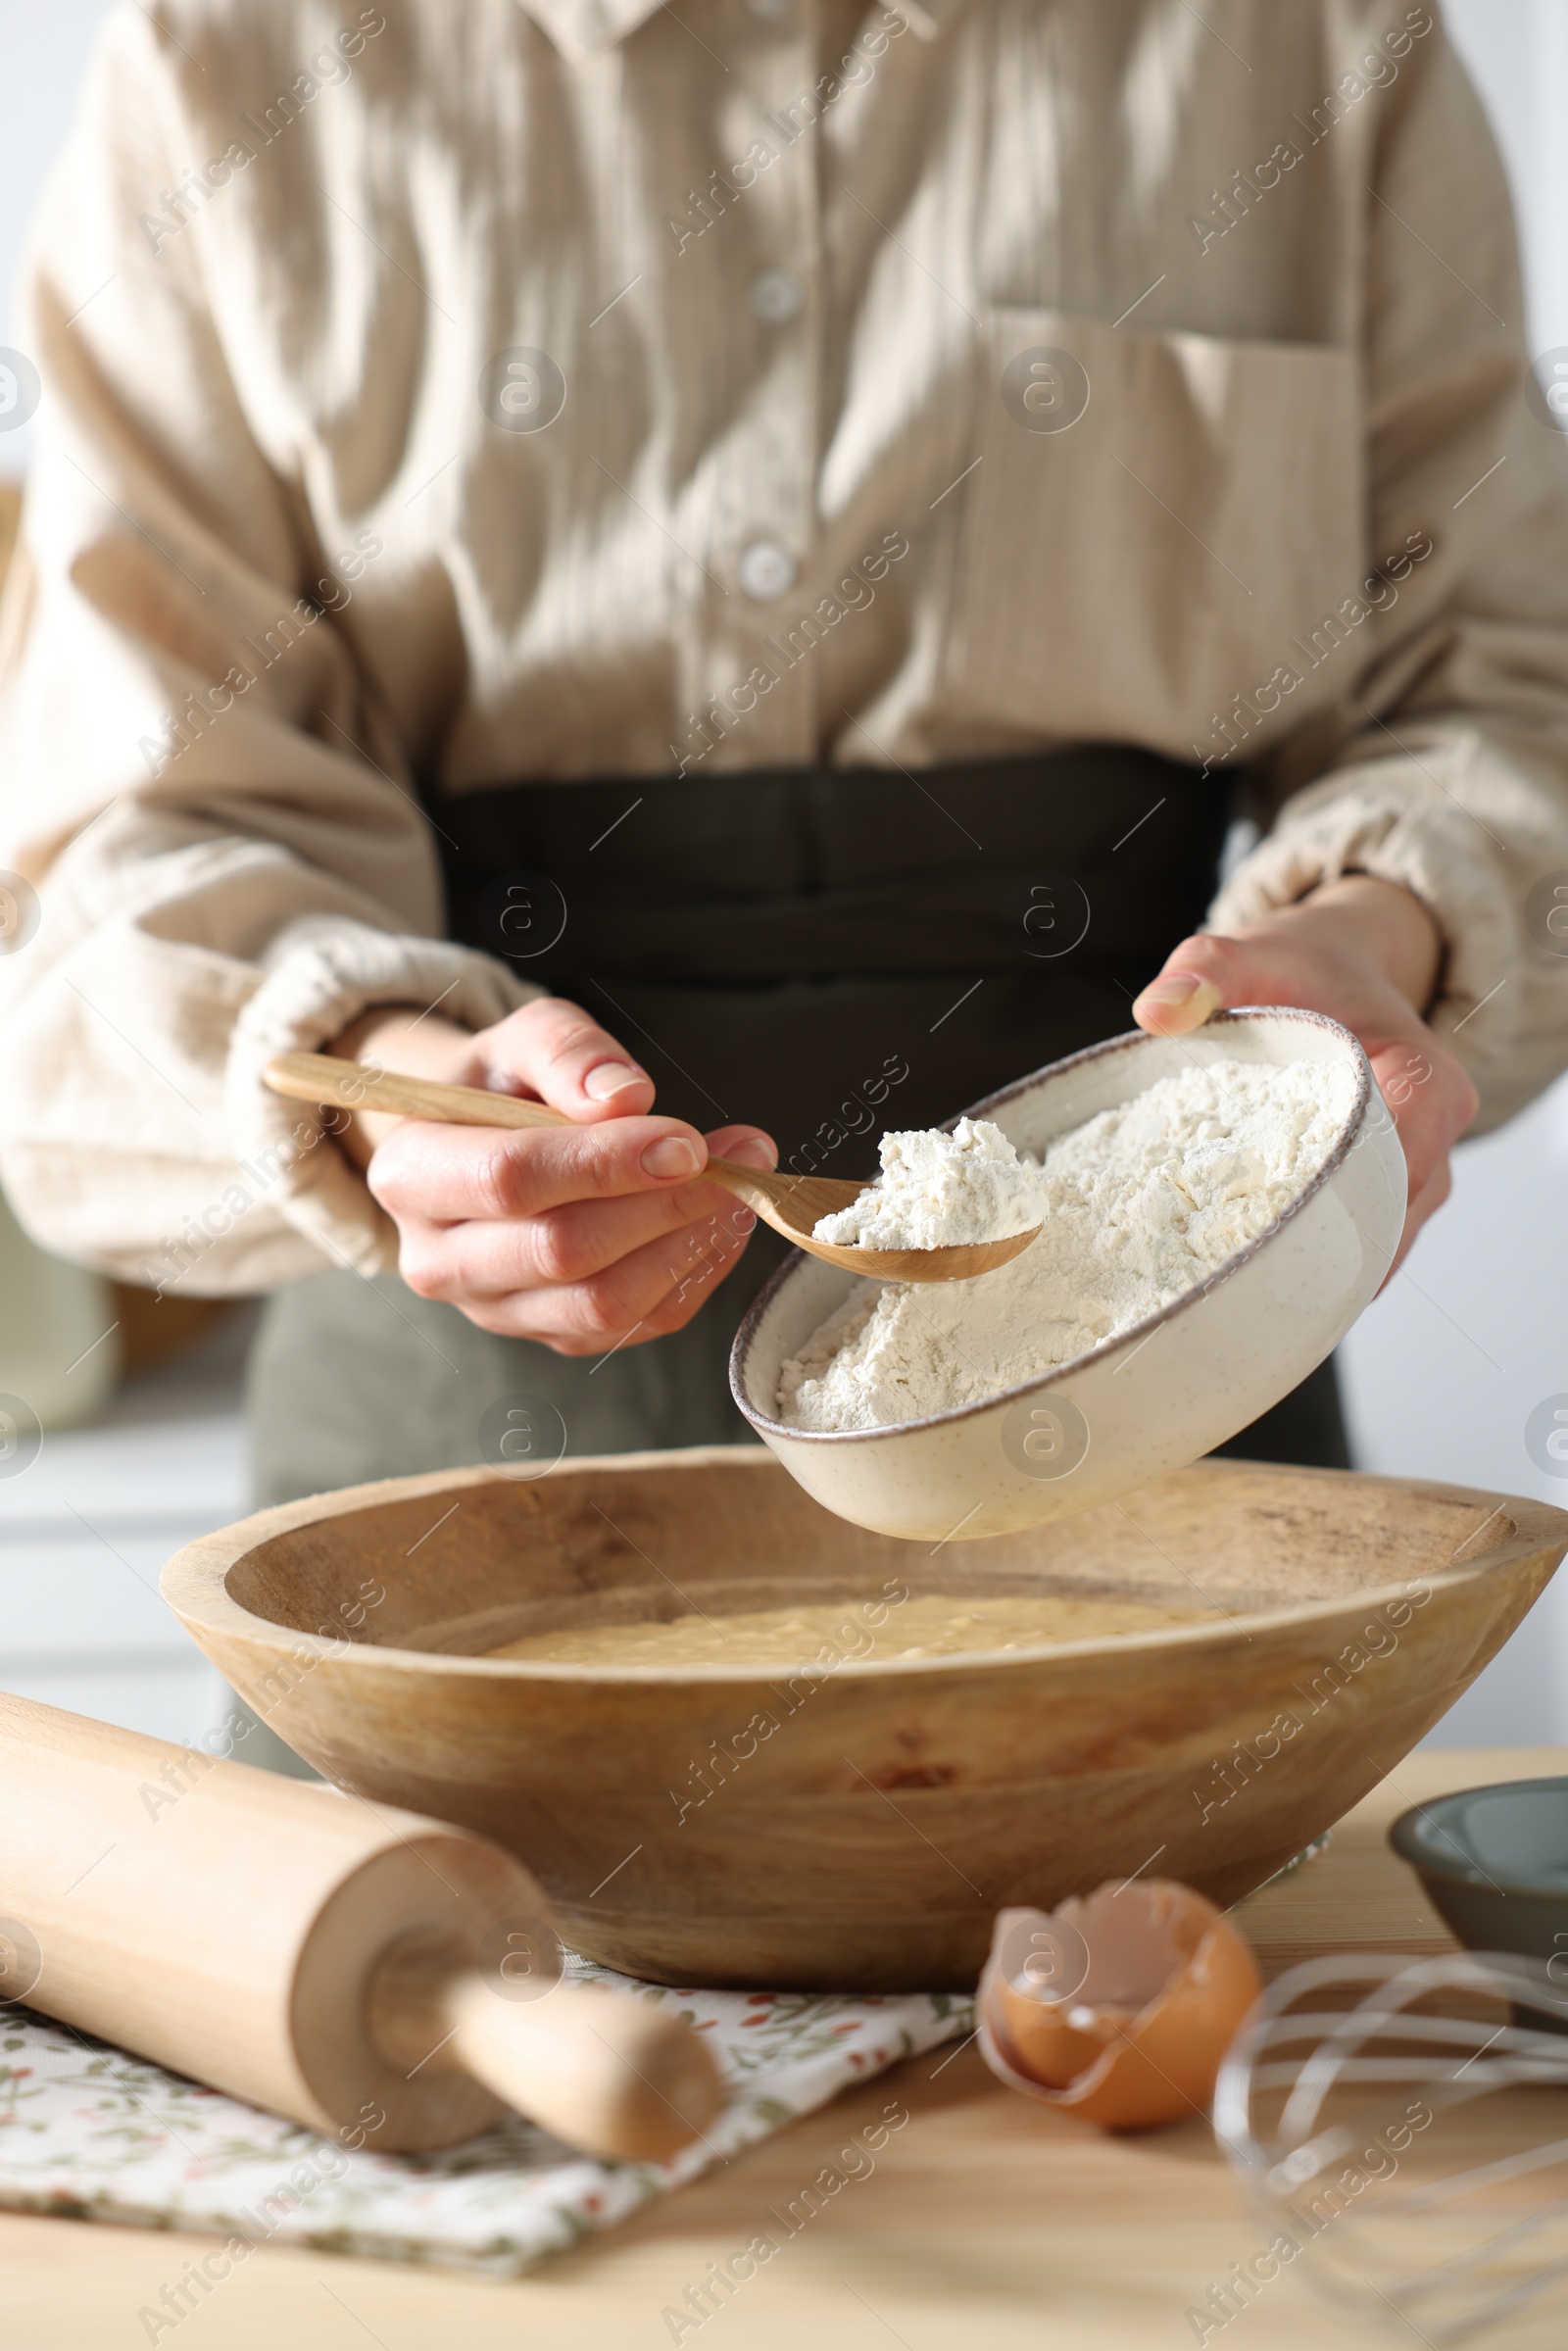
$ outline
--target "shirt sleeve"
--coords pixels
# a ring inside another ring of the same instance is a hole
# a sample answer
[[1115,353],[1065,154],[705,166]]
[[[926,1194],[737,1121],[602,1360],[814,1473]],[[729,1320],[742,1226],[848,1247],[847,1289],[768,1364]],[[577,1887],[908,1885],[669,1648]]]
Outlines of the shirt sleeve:
[[503,963],[446,942],[435,850],[402,748],[355,651],[354,577],[382,550],[370,529],[330,554],[316,544],[306,483],[289,469],[286,431],[264,451],[244,400],[244,288],[216,271],[195,198],[177,234],[158,192],[178,191],[189,154],[209,151],[182,134],[179,80],[142,11],[113,17],[95,59],[81,116],[41,209],[30,267],[29,335],[45,387],[37,418],[39,448],[0,620],[0,859],[21,908],[0,965],[0,1174],[21,1218],[44,1245],[130,1279],[206,1294],[262,1289],[340,1263],[367,1271],[394,1261],[395,1231],[312,1110],[270,1094],[260,1072],[272,1053],[320,1047],[368,1004],[414,1003],[479,1028],[530,996]]
[[1368,530],[1375,567],[1340,607],[1297,639],[1292,657],[1298,683],[1327,660],[1346,667],[1346,693],[1251,770],[1267,834],[1222,889],[1208,919],[1220,931],[1256,919],[1350,870],[1407,886],[1435,914],[1447,948],[1432,1023],[1466,1064],[1482,1096],[1478,1129],[1497,1124],[1541,1091],[1568,1062],[1568,937],[1557,943],[1541,914],[1555,878],[1568,886],[1568,450],[1540,397],[1530,398],[1515,234],[1502,170],[1478,101],[1439,25],[1414,46],[1389,104],[1366,203],[1362,335],[1366,375]]

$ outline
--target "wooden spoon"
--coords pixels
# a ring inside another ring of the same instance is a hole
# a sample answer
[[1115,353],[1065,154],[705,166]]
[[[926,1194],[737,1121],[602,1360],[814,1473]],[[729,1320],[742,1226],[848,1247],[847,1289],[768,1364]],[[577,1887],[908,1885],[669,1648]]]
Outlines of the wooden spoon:
[[[867,1183],[756,1170],[710,1155],[699,1179],[725,1187],[783,1237],[808,1252],[860,1275],[886,1281],[924,1283],[968,1279],[994,1270],[1019,1254],[1037,1236],[1040,1226],[989,1242],[914,1249],[858,1248],[815,1240],[812,1230],[817,1219],[847,1206],[868,1188]],[[541,1103],[499,1093],[439,1083],[327,1055],[291,1053],[271,1060],[264,1075],[274,1092],[315,1104],[407,1116],[439,1122],[514,1129],[570,1127],[579,1123]]]

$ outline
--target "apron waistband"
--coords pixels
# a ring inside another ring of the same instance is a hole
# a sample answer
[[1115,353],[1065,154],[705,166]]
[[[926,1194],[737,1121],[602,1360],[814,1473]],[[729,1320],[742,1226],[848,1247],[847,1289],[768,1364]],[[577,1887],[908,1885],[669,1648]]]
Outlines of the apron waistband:
[[1206,906],[1229,815],[1229,795],[1192,767],[1129,746],[904,769],[751,770],[705,778],[623,778],[496,785],[425,801],[443,853],[452,934],[568,993],[581,974],[720,988],[830,977],[1010,973],[1069,952],[1082,971],[1148,957],[1156,941],[1173,944]]

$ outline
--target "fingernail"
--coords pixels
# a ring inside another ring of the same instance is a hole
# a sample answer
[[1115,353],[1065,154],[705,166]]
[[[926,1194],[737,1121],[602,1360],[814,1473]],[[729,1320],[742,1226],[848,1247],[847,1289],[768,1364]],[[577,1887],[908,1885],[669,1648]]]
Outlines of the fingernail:
[[1176,973],[1157,979],[1141,993],[1136,1004],[1191,1008],[1199,1022],[1206,1017],[1220,1005],[1220,992],[1212,983],[1189,974]]
[[688,1178],[694,1174],[701,1163],[698,1151],[691,1142],[681,1137],[664,1137],[650,1145],[642,1154],[641,1165],[645,1172],[657,1178],[667,1179]]
[[777,1150],[767,1138],[759,1136],[742,1140],[724,1155],[738,1164],[763,1171],[773,1171],[777,1165]]
[[582,1080],[582,1090],[589,1099],[598,1102],[606,1100],[622,1090],[641,1081],[642,1073],[625,1062],[610,1060],[600,1063],[590,1070]]

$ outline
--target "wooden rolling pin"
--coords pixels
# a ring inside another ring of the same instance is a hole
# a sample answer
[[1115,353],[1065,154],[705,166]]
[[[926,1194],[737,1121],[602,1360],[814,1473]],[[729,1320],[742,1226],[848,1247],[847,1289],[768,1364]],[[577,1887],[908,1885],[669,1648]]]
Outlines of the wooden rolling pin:
[[663,2160],[702,2132],[722,2099],[709,2048],[680,2020],[639,1996],[560,1981],[559,1945],[542,1890],[518,1861],[488,1840],[440,1823],[0,1693],[0,1992],[243,2099],[376,2152],[436,2148],[468,2137],[514,2108],[588,2153]]

